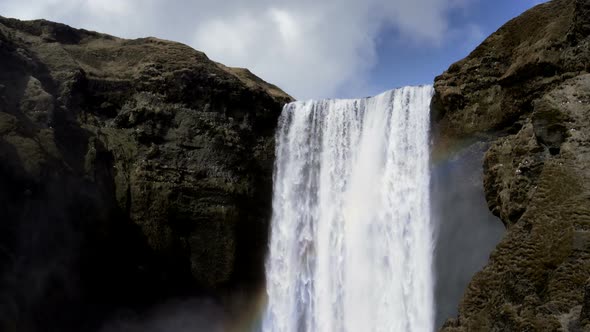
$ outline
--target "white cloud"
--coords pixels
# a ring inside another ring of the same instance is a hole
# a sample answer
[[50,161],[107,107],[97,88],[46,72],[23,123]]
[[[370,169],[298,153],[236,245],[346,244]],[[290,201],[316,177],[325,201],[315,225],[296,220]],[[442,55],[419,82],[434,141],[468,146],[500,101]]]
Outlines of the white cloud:
[[394,28],[405,41],[434,48],[442,42],[449,31],[449,11],[465,6],[470,0],[303,0],[297,1],[275,0],[227,0],[223,1],[211,0],[60,0],[1,0],[0,7],[2,15],[25,19],[44,18],[80,27],[132,38],[150,35],[184,42],[206,53],[214,60],[233,66],[247,67],[266,80],[276,84],[298,98],[325,97],[353,95],[349,89],[354,88],[360,96],[369,84],[367,75],[377,59],[375,42],[380,30],[385,27]]
[[93,12],[97,12],[103,15],[125,15],[133,11],[134,4],[136,6],[141,5],[141,2],[132,3],[133,1],[94,0],[93,0],[87,0],[86,2],[89,11]]

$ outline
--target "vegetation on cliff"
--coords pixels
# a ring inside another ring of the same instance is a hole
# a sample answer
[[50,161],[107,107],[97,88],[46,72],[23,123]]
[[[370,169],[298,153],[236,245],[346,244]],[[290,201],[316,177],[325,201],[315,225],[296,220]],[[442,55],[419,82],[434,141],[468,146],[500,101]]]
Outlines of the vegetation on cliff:
[[590,77],[588,73],[590,61],[590,2],[583,0],[555,0],[536,7],[504,25],[466,58],[454,64],[434,81],[436,93],[432,103],[436,137],[435,153],[464,141],[489,141],[491,145],[483,160],[484,187],[490,211],[501,218],[507,229],[504,238],[491,255],[488,265],[474,277],[464,295],[457,318],[447,321],[442,331],[576,331],[589,327],[590,225],[590,148]]
[[142,309],[167,298],[231,288],[250,289],[261,287],[263,279],[263,257],[267,242],[276,120],[284,103],[292,100],[288,95],[243,69],[229,68],[211,61],[203,54],[184,45],[153,38],[127,40],[41,20],[24,22],[0,17],[0,331],[59,331],[94,327],[106,315],[120,308]]

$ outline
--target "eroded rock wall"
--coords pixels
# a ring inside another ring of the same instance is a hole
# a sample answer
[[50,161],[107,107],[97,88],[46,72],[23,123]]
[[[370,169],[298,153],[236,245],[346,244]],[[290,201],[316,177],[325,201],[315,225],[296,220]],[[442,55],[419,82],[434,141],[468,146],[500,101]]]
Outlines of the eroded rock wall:
[[554,0],[531,9],[502,27],[466,58],[453,65],[435,80],[436,95],[433,100],[436,140],[435,155],[466,140],[492,141],[482,164],[484,190],[490,210],[501,219],[506,227],[504,238],[492,253],[488,265],[472,279],[460,304],[458,318],[447,321],[442,331],[576,331],[588,328],[587,281],[590,276],[590,121],[590,36],[590,2],[583,0]]
[[152,38],[126,40],[45,21],[24,22],[0,17],[0,331],[65,331],[69,328],[91,330],[106,314],[120,307],[135,309],[149,306],[163,299],[200,293],[215,293],[221,289],[255,289],[263,283],[263,256],[266,248],[271,196],[275,125],[282,106],[292,98],[244,69],[229,68],[211,61],[203,54],[184,45]]

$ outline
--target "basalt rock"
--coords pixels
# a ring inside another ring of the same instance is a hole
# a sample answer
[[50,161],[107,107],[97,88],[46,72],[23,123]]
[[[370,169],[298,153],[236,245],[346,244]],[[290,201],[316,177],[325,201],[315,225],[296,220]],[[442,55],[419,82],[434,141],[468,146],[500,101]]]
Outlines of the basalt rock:
[[263,258],[266,246],[271,197],[275,123],[283,104],[293,99],[278,88],[261,80],[245,69],[229,68],[208,59],[204,54],[181,44],[152,38],[127,40],[46,21],[21,21],[0,17],[0,331],[44,331],[93,330],[110,313],[120,308],[132,310],[148,307],[170,297],[217,293],[225,289],[255,289],[263,283]]
[[587,282],[590,272],[590,128],[590,2],[583,0],[554,0],[537,6],[504,25],[466,58],[454,64],[435,80],[435,96],[432,103],[436,138],[435,154],[466,140],[492,142],[483,161],[483,184],[489,208],[506,225],[506,233],[490,257],[489,263],[471,281],[460,304],[458,317],[445,322],[442,331],[582,331],[588,323],[588,291]]

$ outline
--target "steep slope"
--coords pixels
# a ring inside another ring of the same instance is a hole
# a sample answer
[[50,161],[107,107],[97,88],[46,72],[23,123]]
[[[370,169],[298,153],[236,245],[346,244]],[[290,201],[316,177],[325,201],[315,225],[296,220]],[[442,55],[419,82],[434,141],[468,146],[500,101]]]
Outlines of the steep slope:
[[243,69],[229,68],[211,61],[203,54],[181,44],[150,38],[127,40],[41,20],[24,22],[0,17],[0,331],[58,331],[92,329],[109,313],[120,307],[135,309],[146,307],[172,296],[212,292],[229,288],[254,289],[261,286],[270,210],[275,124],[283,104],[293,98]]
[[501,219],[507,229],[505,236],[490,256],[489,264],[473,278],[459,307],[459,315],[445,324],[443,331],[575,331],[589,327],[590,309],[590,187],[590,88],[590,2],[585,0],[555,0],[536,7],[504,25],[466,58],[454,64],[434,81],[436,93],[432,103],[436,137],[435,155],[466,141],[485,141],[491,143],[483,162],[485,194],[490,210]]

